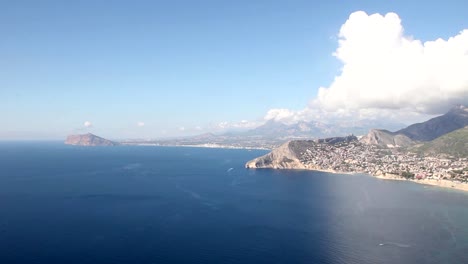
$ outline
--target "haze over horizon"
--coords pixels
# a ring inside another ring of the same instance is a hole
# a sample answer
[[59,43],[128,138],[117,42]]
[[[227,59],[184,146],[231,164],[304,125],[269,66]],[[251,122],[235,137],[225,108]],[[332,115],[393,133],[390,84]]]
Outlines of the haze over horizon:
[[18,1],[0,4],[0,57],[0,106],[2,127],[0,139],[62,139],[66,134],[90,132],[112,138],[150,138],[187,135],[253,128],[268,120],[290,123],[305,121],[339,122],[345,120],[385,120],[409,124],[442,114],[457,104],[468,105],[468,22],[466,15],[468,4],[456,0],[430,3],[424,1],[381,3],[366,1],[314,3],[307,1],[247,1],[225,2],[214,1],[157,3],[142,1],[132,4],[117,2],[110,5],[103,1],[82,1],[78,3],[63,3],[59,1]]

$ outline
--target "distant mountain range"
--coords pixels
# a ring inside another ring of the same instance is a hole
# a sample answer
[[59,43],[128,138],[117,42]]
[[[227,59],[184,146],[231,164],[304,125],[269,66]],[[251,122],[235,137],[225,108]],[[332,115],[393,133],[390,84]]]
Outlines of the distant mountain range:
[[287,139],[320,138],[354,134],[357,135],[361,135],[367,133],[371,128],[380,127],[384,125],[389,129],[398,129],[405,126],[404,124],[396,123],[384,123],[377,120],[364,120],[351,122],[342,122],[333,124],[316,121],[306,122],[299,122],[292,124],[286,124],[279,121],[270,120],[258,127],[242,133],[238,133],[247,136],[256,136],[266,138]]
[[261,148],[272,149],[289,140],[310,139],[315,139],[349,135],[359,135],[366,134],[359,140],[363,143],[377,145],[384,147],[408,147],[423,142],[427,142],[468,125],[468,107],[458,105],[445,114],[431,119],[425,122],[414,124],[402,129],[402,124],[394,124],[386,128],[391,129],[396,127],[397,131],[393,132],[383,129],[376,129],[371,127],[378,127],[384,124],[380,122],[371,120],[336,124],[332,125],[316,121],[312,122],[300,122],[293,124],[288,124],[271,120],[256,128],[242,132],[232,132],[219,135],[208,133],[190,137],[160,140],[126,140],[118,143],[104,139],[92,134],[78,135],[73,135],[66,139],[66,144],[91,146],[102,145],[110,146],[119,144],[130,145],[188,146],[243,148]]
[[[362,139],[364,143],[379,145],[385,147],[406,147],[414,144],[420,141],[429,141],[447,133],[468,125],[468,111],[466,107],[462,106],[457,106],[444,115],[434,118],[422,123],[414,124],[402,129],[403,124],[395,123],[389,123],[385,121],[377,120],[367,120],[343,122],[332,124],[317,121],[307,122],[299,122],[292,124],[287,124],[277,121],[271,120],[256,128],[242,132],[234,132],[217,135],[209,133],[191,137],[168,140],[153,141],[160,145],[202,145],[211,144],[215,146],[248,147],[253,147],[274,148],[289,140],[314,139],[350,135],[365,135]],[[375,128],[383,127],[389,130],[381,129],[376,129]],[[396,132],[388,131],[390,130],[396,130]]]
[[399,129],[405,126],[399,123],[394,123],[382,122],[378,120],[367,120],[343,122],[332,124],[317,121],[305,122],[299,122],[292,124],[287,124],[279,121],[269,120],[264,124],[255,128],[245,131],[229,132],[221,134],[207,133],[190,137],[185,137],[161,140],[126,140],[121,143],[131,145],[139,144],[140,145],[146,144],[168,146],[193,146],[216,147],[247,148],[262,148],[271,149],[278,146],[287,141],[297,139],[314,139],[344,135],[362,135],[368,132],[370,128],[385,126],[390,129]]

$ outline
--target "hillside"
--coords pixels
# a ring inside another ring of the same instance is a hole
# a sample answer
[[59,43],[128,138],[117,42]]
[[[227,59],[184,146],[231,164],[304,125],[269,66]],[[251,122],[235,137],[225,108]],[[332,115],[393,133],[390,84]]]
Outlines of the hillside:
[[396,132],[396,133],[405,135],[409,137],[410,139],[420,141],[430,141],[439,137],[443,135],[464,127],[468,125],[468,108],[464,106],[458,106],[453,108],[447,113],[441,116],[436,117],[429,120],[421,123],[417,123],[409,126]]
[[292,142],[297,142],[295,141],[289,141],[265,155],[250,161],[246,163],[245,168],[263,168],[286,169],[305,169],[304,165],[299,160],[295,151],[291,146]]
[[386,130],[376,129],[372,129],[367,135],[363,136],[360,140],[361,143],[368,144],[376,145],[384,147],[406,147],[414,144],[413,140],[405,135],[392,132]]
[[426,155],[444,154],[450,156],[462,158],[468,158],[468,125],[466,127],[459,129],[447,134],[437,138],[432,141],[419,145],[413,147],[410,150]]
[[114,146],[118,145],[118,143],[103,138],[90,133],[85,134],[77,135],[72,135],[68,136],[64,143],[69,145],[86,146]]
[[394,129],[403,127],[403,124],[392,123],[388,122],[381,122],[374,120],[366,120],[335,123],[334,124],[317,121],[311,121],[307,122],[303,121],[291,124],[286,124],[279,121],[270,120],[258,127],[239,134],[245,136],[253,136],[265,138],[286,139],[306,139],[323,138],[350,134],[361,135],[365,133],[370,129],[376,127],[385,127],[390,129]]

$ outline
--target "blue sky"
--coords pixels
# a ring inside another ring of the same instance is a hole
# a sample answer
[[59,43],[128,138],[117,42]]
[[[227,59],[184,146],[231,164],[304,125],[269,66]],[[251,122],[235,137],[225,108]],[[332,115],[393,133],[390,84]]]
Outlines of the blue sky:
[[[112,138],[137,137],[157,137],[195,134],[215,129],[220,122],[236,123],[245,120],[259,123],[270,109],[280,108],[296,110],[304,108],[316,96],[319,86],[328,87],[340,70],[341,62],[331,54],[338,48],[337,34],[352,12],[363,10],[369,14],[395,12],[401,19],[406,33],[422,41],[453,37],[468,26],[468,4],[463,1],[330,1],[251,1],[0,1],[0,139],[60,139],[71,133],[89,131]],[[86,121],[92,123],[90,127],[83,126]]]

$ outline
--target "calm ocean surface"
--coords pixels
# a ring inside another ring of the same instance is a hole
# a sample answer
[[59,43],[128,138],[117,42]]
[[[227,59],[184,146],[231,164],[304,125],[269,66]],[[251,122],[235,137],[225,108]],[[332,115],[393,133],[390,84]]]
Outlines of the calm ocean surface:
[[468,194],[405,182],[384,181],[361,175],[341,175],[304,171],[245,170],[244,162],[267,152],[263,151],[185,148],[145,147],[99,147],[93,148],[65,146],[60,143],[16,142],[1,142],[0,147],[0,263],[10,264],[19,263],[70,264],[81,263],[327,263],[468,263]]

